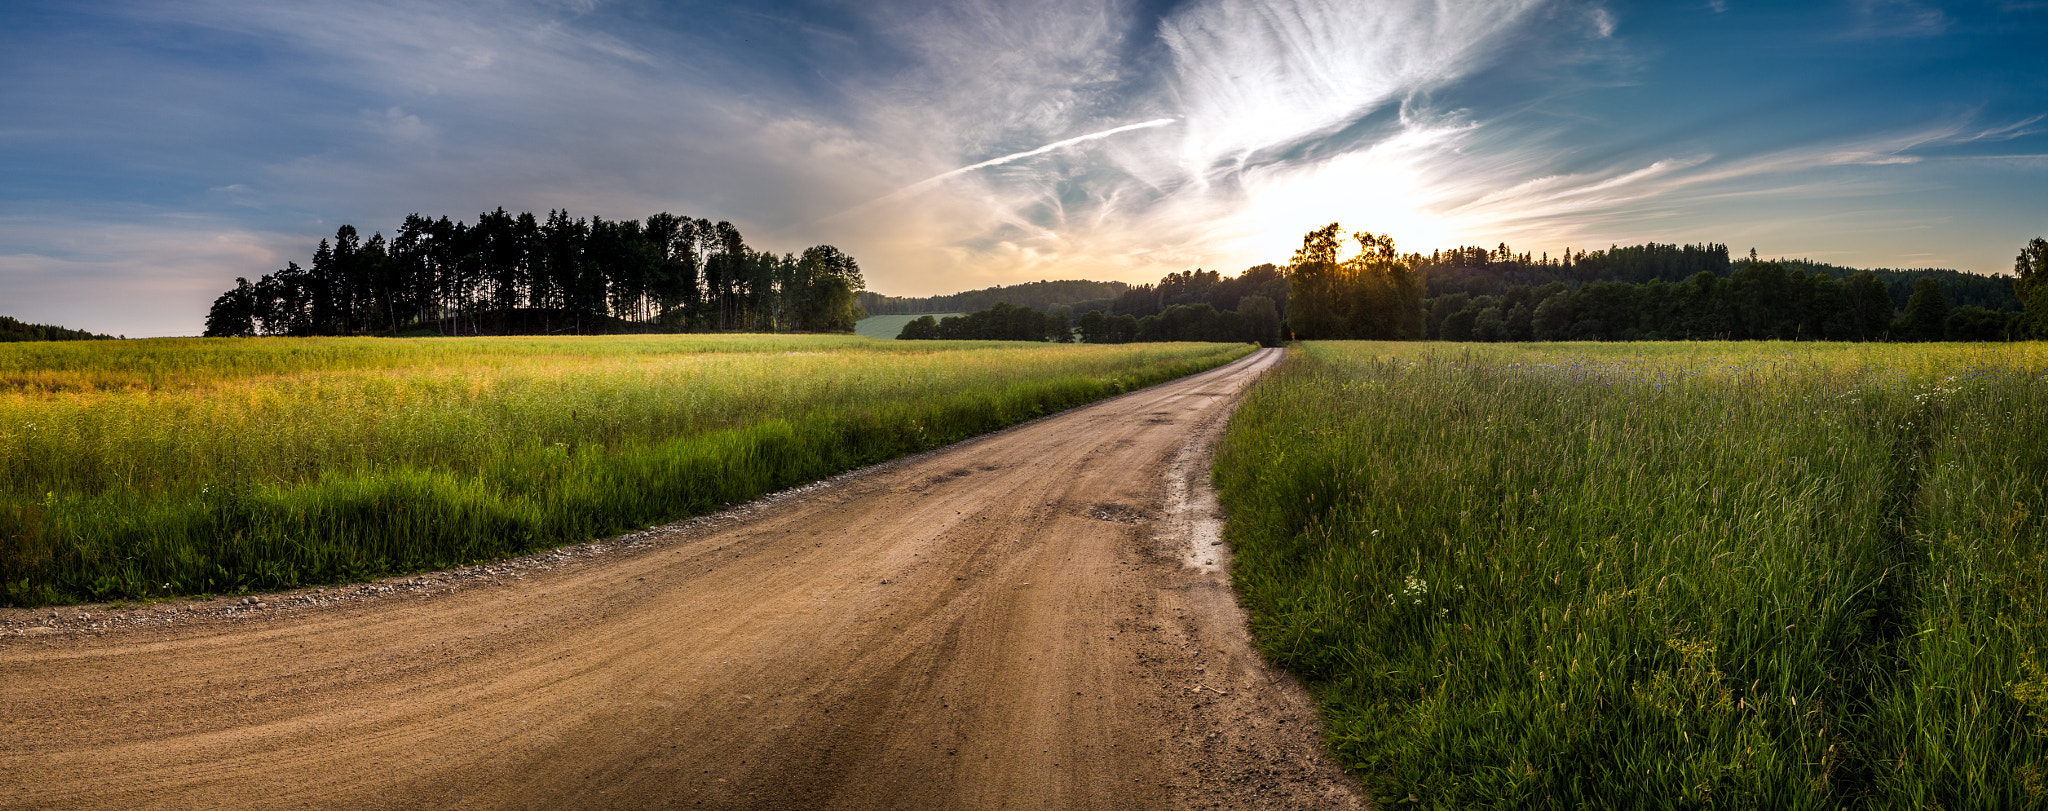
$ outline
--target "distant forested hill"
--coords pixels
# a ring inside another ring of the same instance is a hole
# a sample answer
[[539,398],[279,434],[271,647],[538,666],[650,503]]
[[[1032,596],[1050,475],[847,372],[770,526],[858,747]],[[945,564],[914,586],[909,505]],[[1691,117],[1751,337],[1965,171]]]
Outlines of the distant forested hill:
[[99,340],[111,340],[115,337],[51,325],[26,323],[7,316],[0,316],[0,342],[38,341]]
[[859,304],[871,315],[896,314],[956,313],[980,311],[1004,303],[1045,311],[1062,304],[1077,311],[1101,308],[1132,287],[1126,283],[1082,280],[1056,280],[1010,285],[929,297],[899,297],[867,292],[861,294]]
[[[1463,293],[1473,297],[1506,295],[1512,287],[1538,288],[1556,281],[1572,287],[1599,282],[1678,284],[1705,270],[1725,279],[1754,260],[1749,258],[1731,259],[1725,244],[1680,245],[1652,243],[1634,246],[1617,246],[1603,251],[1567,252],[1557,257],[1516,252],[1504,243],[1495,248],[1463,247],[1409,256],[1410,265],[1426,274],[1428,298]],[[1918,278],[1933,278],[1950,305],[1979,307],[2000,312],[2019,312],[2022,308],[2010,275],[1983,275],[1948,269],[1879,269],[1868,270],[1883,283],[1895,307],[1903,310]],[[1800,259],[1769,260],[1793,271],[1845,281],[1863,270]]]

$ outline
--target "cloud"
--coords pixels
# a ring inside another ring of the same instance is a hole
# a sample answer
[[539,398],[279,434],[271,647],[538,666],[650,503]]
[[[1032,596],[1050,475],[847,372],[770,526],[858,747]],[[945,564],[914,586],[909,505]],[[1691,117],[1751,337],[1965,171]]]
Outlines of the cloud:
[[1247,0],[1215,0],[1190,7],[1161,22],[1159,36],[1173,53],[1177,94],[1189,123],[1182,167],[1192,175],[1205,175],[1218,161],[1243,166],[1258,153],[1342,128],[1378,107],[1456,80],[1487,64],[1502,39],[1526,24],[1532,12],[1548,4],[1531,0],[1507,0],[1450,6],[1421,0],[1360,4],[1311,0],[1266,3]]
[[[1585,23],[1599,30],[1597,7],[1580,16],[1559,3],[1519,0],[1449,6],[1427,1],[1374,3],[1207,1],[1184,6],[1157,22],[1160,76],[1153,84],[1115,84],[1116,71],[1081,72],[1092,81],[1025,82],[1044,91],[1050,101],[973,93],[940,102],[951,120],[1000,122],[1028,131],[1064,120],[1046,132],[1059,136],[1101,125],[1095,105],[1069,102],[1095,94],[1121,93],[1119,107],[1162,112],[1178,125],[1099,141],[1084,151],[998,153],[1006,166],[966,175],[948,172],[945,187],[907,200],[896,194],[861,212],[875,230],[904,229],[945,247],[938,262],[922,262],[928,272],[901,274],[915,290],[967,287],[961,268],[986,269],[982,275],[1104,275],[1137,281],[1195,264],[1248,264],[1283,256],[1300,234],[1338,214],[1361,211],[1358,184],[1409,180],[1404,191],[1421,191],[1424,172],[1399,158],[1469,125],[1401,114],[1387,125],[1360,125],[1486,68],[1556,13],[1566,28]],[[1096,49],[1126,47],[1086,9],[1054,3],[1035,7],[1042,20],[1076,15],[1074,24],[1045,23],[1043,30],[1094,32],[1084,36],[1025,37],[1053,50],[1051,56],[1014,58],[1024,75],[1064,74],[1074,60],[1060,55],[1073,39],[1097,41]],[[966,34],[920,27],[925,36],[980,52],[989,44],[972,24]],[[933,145],[958,144],[954,167],[978,158],[973,136],[940,136]],[[1363,207],[1387,226],[1401,219],[1391,214],[1406,204]],[[1014,119],[984,105],[1037,110],[1044,118]],[[956,131],[943,122],[930,122],[940,132]]]
[[[1803,210],[1802,218],[1839,216],[1839,205],[1816,206],[1815,202],[1878,197],[1891,189],[1879,183],[1886,169],[1923,163],[1927,153],[1978,139],[1984,133],[1963,121],[1947,121],[1895,132],[1811,143],[1741,156],[1694,155],[1667,157],[1645,162],[1619,162],[1571,173],[1540,173],[1515,183],[1499,183],[1502,174],[1469,164],[1452,173],[1486,178],[1497,186],[1467,201],[1430,209],[1465,240],[1544,240],[1553,247],[1584,247],[1616,242],[1672,240],[1675,227],[1698,233],[1727,213],[1719,210],[1738,200],[1755,207],[1792,205]],[[1502,162],[1505,155],[1461,159],[1449,149],[1415,159],[1426,163]]]
[[1175,124],[1177,119],[1163,118],[1113,128],[1057,141],[1034,148],[1001,156],[947,171],[902,188],[852,210],[857,211],[879,204],[886,204],[934,187],[950,179],[978,170],[1002,165],[1128,132]]
[[392,141],[404,144],[413,144],[427,142],[433,135],[433,130],[421,121],[417,115],[407,114],[400,107],[392,106],[380,114],[365,112],[365,124],[368,129]]
[[[1756,152],[1702,137],[1634,139],[1622,157],[1602,157],[1586,132],[1671,127],[1671,121],[1611,122],[1555,100],[1638,68],[1635,27],[1605,4],[1586,0],[1186,0],[1159,14],[1132,0],[985,0],[701,9],[577,0],[387,0],[318,6],[239,0],[198,0],[175,7],[129,1],[108,7],[109,19],[177,41],[204,40],[247,63],[203,64],[181,49],[135,50],[93,76],[151,76],[180,92],[160,105],[119,106],[126,130],[153,134],[109,170],[172,188],[139,214],[126,186],[49,224],[135,243],[85,250],[29,235],[24,219],[0,217],[6,298],[21,286],[135,273],[139,290],[179,274],[211,274],[208,292],[305,256],[340,223],[386,232],[410,211],[467,218],[488,207],[636,218],[661,210],[735,221],[758,247],[789,251],[831,242],[859,257],[876,289],[901,294],[946,292],[1026,279],[1091,276],[1141,282],[1193,265],[1231,269],[1287,257],[1304,232],[1332,221],[1394,234],[1404,249],[1507,240],[1667,239],[1687,218],[1773,195],[1814,199],[1871,194],[1875,178],[1943,160],[2000,161],[1971,153],[2012,141],[2011,153],[2032,153],[2039,118],[1993,128],[1946,124]],[[1856,1],[1835,22],[1873,37],[1939,30],[1947,18],[1918,4]],[[80,120],[66,111],[13,123],[0,137],[58,142],[52,122],[111,132],[111,113]],[[94,99],[92,81],[66,86],[58,63],[47,72],[52,98]],[[177,300],[192,331],[212,295]],[[149,211],[198,212],[176,226]],[[2020,167],[2039,156],[2004,156]]]
[[[1129,3],[1021,0],[851,7],[841,19],[675,26],[638,24],[642,8],[498,0],[484,4],[370,2],[318,7],[237,0],[204,0],[175,9],[138,3],[114,7],[131,22],[262,44],[276,65],[222,75],[218,97],[242,99],[253,109],[311,103],[326,119],[302,120],[313,137],[277,140],[273,158],[215,166],[201,184],[221,209],[265,212],[265,231],[302,231],[300,254],[342,222],[385,231],[410,211],[457,216],[492,207],[636,218],[660,210],[735,220],[758,245],[784,250],[830,241],[860,255],[876,285],[892,292],[938,292],[1038,275],[1104,275],[1141,281],[1190,264],[1242,261],[1300,234],[1291,218],[1242,216],[1245,206],[1272,205],[1278,191],[1367,176],[1441,122],[1402,123],[1361,135],[1356,126],[1483,69],[1537,26],[1595,26],[1603,10],[1548,0],[1500,0],[1455,6],[1412,0],[1363,5],[1330,1],[1200,0],[1154,20]],[[215,288],[282,263],[223,257]],[[764,52],[733,44],[763,32],[791,39]],[[886,196],[885,202],[830,221],[826,216]],[[208,221],[232,235],[233,216]]]

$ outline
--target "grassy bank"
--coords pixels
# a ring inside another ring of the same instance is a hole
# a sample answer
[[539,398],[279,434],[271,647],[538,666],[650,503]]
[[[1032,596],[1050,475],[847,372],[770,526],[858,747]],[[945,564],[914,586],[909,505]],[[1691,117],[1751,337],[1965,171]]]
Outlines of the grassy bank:
[[1323,343],[1293,354],[1247,398],[1217,459],[1239,582],[1265,653],[1308,678],[1324,702],[1335,752],[1387,802],[1449,808],[2039,808],[2048,792],[2048,436],[2048,352],[2038,345],[1921,347],[1793,344],[1542,345],[1482,347]]
[[280,588],[456,565],[587,539],[707,511],[855,467],[935,447],[1089,401],[1216,366],[1250,351],[1250,347],[1160,345],[1125,347],[880,342],[854,337],[622,336],[605,338],[359,339],[237,339],[0,346],[0,584],[6,603],[25,604]]

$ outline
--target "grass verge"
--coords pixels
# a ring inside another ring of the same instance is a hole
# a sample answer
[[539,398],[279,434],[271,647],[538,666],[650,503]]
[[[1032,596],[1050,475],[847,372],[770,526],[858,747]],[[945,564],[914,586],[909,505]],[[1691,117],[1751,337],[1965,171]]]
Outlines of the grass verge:
[[1259,384],[1233,418],[1215,468],[1236,556],[1235,573],[1264,653],[1305,677],[1324,703],[1334,752],[1386,802],[1445,808],[2038,808],[2048,796],[2048,543],[2048,411],[2042,347],[1917,347],[1757,344],[1446,347],[1430,345],[1310,343]]
[[851,337],[620,336],[576,339],[270,339],[124,342],[76,348],[0,347],[0,599],[17,605],[286,588],[460,565],[611,534],[703,512],[857,467],[928,449],[1060,410],[1221,365],[1251,350],[1228,345],[1093,347],[974,342],[886,343]]

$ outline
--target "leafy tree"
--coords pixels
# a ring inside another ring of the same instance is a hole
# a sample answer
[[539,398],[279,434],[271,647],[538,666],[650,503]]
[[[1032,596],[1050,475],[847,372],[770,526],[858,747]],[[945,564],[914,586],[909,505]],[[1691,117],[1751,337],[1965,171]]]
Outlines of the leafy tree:
[[1390,237],[1360,231],[1351,236],[1360,246],[1357,256],[1339,261],[1342,231],[1336,222],[1307,234],[1288,268],[1288,323],[1300,338],[1362,338],[1385,339],[1422,338],[1427,336],[1427,320],[1422,302],[1424,285],[1412,259],[1399,256]]
[[1499,306],[1488,306],[1477,312],[1472,328],[1472,339],[1481,342],[1498,342],[1506,339],[1505,318]]
[[[1549,297],[1537,306],[1532,316],[1532,330],[1536,341],[1561,341],[1570,339],[1576,314],[1572,306],[1573,294],[1567,292]],[[1448,340],[1450,330],[1447,322],[1445,333]]]
[[407,329],[428,329],[441,334],[599,332],[662,329],[849,330],[862,313],[856,303],[864,285],[857,262],[831,246],[816,246],[801,257],[751,250],[732,225],[662,213],[641,221],[573,218],[567,211],[549,211],[544,222],[528,212],[513,216],[501,208],[480,214],[475,225],[409,214],[389,242],[379,233],[364,241],[354,227],[345,225],[315,250],[310,268],[293,263],[223,297],[209,324],[230,332],[240,328],[239,313],[248,309],[253,332],[269,335],[397,334]]
[[1068,342],[1072,340],[1072,331],[1063,315],[1057,316],[1005,303],[999,303],[991,308],[962,316],[950,316],[933,323],[932,316],[925,316],[908,323],[898,337],[904,339],[995,340]]
[[1075,324],[1081,343],[1101,344],[1114,343],[1114,335],[1109,323],[1109,318],[1100,310],[1090,310],[1079,317]]
[[1503,340],[1521,342],[1534,340],[1533,318],[1534,308],[1528,303],[1517,303],[1506,311],[1501,329]]
[[1349,338],[1347,319],[1339,309],[1344,287],[1339,253],[1341,248],[1340,224],[1332,223],[1305,236],[1302,247],[1294,255],[1288,268],[1290,311],[1290,324],[1297,336],[1306,339]]
[[1907,340],[1922,341],[1939,341],[1945,337],[1945,329],[1948,316],[1948,304],[1936,279],[1924,278],[1917,281],[1902,318],[1904,336]]
[[1278,309],[1269,297],[1258,295],[1240,297],[1235,311],[1242,321],[1245,333],[1244,338],[1268,347],[1280,346],[1280,319]]
[[785,292],[796,315],[796,329],[808,331],[850,331],[860,316],[857,310],[857,292],[865,286],[859,266],[852,257],[829,245],[820,245],[808,249],[792,266],[795,271]]
[[1133,342],[1159,342],[1164,340],[1163,318],[1158,315],[1150,315],[1136,320],[1136,329]]
[[2004,341],[2013,339],[2012,332],[2020,323],[2020,318],[2010,314],[1973,306],[1963,306],[1950,309],[1945,325],[1945,336],[1950,341]]
[[2014,289],[2023,304],[2032,334],[2039,336],[2048,336],[2048,240],[2037,236],[2029,242],[2016,257]]
[[[1442,338],[1443,325],[1451,315],[1465,309],[1471,298],[1470,294],[1463,292],[1451,294],[1430,299],[1425,322],[1426,337],[1433,339]],[[1469,340],[1469,324],[1466,337],[1457,340]]]
[[932,315],[924,315],[905,324],[897,337],[900,340],[931,340],[937,338],[938,322]]
[[1850,340],[1879,340],[1885,337],[1893,318],[1892,301],[1883,284],[1874,274],[1866,272],[1851,276],[1844,284],[1844,308],[1850,331]]
[[257,298],[255,287],[244,278],[238,276],[235,288],[224,293],[215,300],[208,314],[203,337],[245,337],[256,335]]

